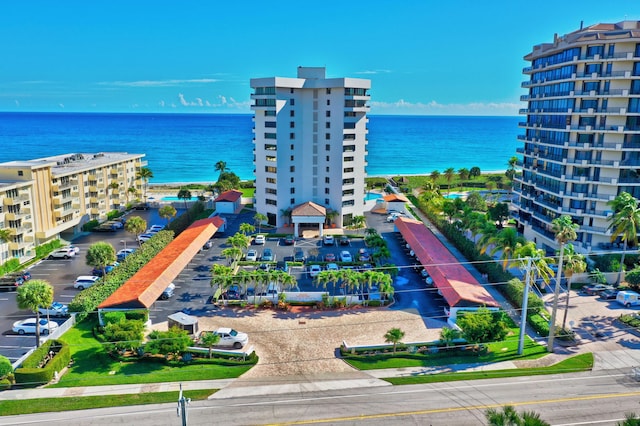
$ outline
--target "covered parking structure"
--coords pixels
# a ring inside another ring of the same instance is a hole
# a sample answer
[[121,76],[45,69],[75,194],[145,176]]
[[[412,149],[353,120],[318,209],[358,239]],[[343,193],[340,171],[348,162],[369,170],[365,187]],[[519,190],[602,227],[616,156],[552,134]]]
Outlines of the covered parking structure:
[[215,234],[218,229],[224,225],[224,219],[218,216],[205,219],[198,220],[181,233],[150,261],[98,306],[99,317],[102,323],[102,312],[144,309],[149,309],[162,293],[201,249],[208,240]]
[[400,217],[394,222],[395,226],[432,279],[434,284],[449,306],[447,314],[450,322],[455,323],[457,310],[474,310],[480,307],[499,308],[499,304],[489,293],[455,257],[430,229],[421,222],[416,220]]

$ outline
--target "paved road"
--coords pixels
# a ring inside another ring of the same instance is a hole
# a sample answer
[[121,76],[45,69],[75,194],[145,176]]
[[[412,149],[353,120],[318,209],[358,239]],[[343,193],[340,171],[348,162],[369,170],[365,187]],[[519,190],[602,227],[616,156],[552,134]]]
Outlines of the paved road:
[[[588,424],[611,425],[624,418],[624,412],[636,412],[640,390],[638,383],[630,377],[628,370],[611,370],[600,374],[585,373],[525,378],[496,379],[407,386],[383,386],[330,390],[328,383],[318,382],[310,384],[308,393],[293,392],[295,386],[290,387],[291,393],[274,392],[223,399],[217,399],[215,393],[209,401],[192,402],[188,407],[188,424],[201,425],[214,423],[227,425],[266,424],[358,424],[381,425],[405,423],[427,425],[486,425],[484,413],[487,408],[498,408],[507,404],[514,405],[518,411],[532,410],[540,414],[543,419],[554,425],[584,425]],[[148,406],[122,407],[59,413],[51,413],[0,418],[0,425],[45,424],[52,426],[134,424],[138,426],[155,425],[180,425],[182,420],[176,417],[177,403]]]

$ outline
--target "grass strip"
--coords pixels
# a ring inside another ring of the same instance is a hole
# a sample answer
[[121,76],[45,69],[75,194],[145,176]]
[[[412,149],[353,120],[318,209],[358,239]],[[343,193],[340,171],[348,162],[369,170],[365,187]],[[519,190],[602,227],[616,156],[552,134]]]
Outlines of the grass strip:
[[[76,397],[46,398],[11,400],[0,401],[0,416],[55,412],[124,406],[151,404],[174,402],[178,402],[179,391],[167,391],[169,392],[148,393],[117,395],[107,395]],[[207,398],[217,390],[193,390],[183,391],[184,396],[193,400],[203,400]]]
[[593,353],[585,353],[567,359],[553,365],[547,367],[527,368],[496,370],[444,373],[419,375],[407,377],[403,377],[385,378],[384,380],[394,385],[419,384],[470,380],[513,377],[530,376],[568,373],[590,371],[593,367]]

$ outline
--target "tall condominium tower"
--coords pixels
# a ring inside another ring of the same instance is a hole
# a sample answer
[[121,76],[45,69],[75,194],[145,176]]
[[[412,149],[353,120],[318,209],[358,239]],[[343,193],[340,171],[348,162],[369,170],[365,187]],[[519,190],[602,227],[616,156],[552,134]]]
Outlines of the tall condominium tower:
[[525,131],[519,137],[525,145],[517,150],[523,159],[518,163],[523,173],[515,178],[513,206],[518,224],[526,237],[549,251],[556,250],[558,246],[551,231],[551,221],[562,215],[570,215],[575,223],[580,225],[575,246],[578,251],[585,253],[613,248],[611,244],[610,218],[613,212],[608,202],[625,190],[640,199],[640,21],[626,21],[617,23],[593,25],[560,37],[554,36],[553,42],[536,45],[525,58],[532,65],[522,70],[527,79],[521,86],[529,91],[521,99],[527,102],[527,108],[519,112],[527,118],[518,126]]
[[349,224],[352,218],[363,214],[366,170],[367,120],[370,80],[347,78],[325,78],[325,67],[298,67],[297,78],[277,77],[251,79],[254,120],[254,157],[256,184],[255,205],[257,212],[266,215],[270,224],[280,226],[294,222],[297,229],[308,226],[322,230],[323,224],[341,227]]

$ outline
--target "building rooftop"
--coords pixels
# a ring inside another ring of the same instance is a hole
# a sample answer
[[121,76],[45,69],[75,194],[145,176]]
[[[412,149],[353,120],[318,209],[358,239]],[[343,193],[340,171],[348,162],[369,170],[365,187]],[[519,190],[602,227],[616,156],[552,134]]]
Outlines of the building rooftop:
[[102,152],[98,153],[88,153],[64,154],[36,159],[28,160],[20,160],[0,163],[0,168],[6,167],[11,168],[21,167],[36,168],[47,166],[51,166],[53,175],[67,174],[91,169],[138,158],[143,157],[145,154],[132,154],[125,152]]

